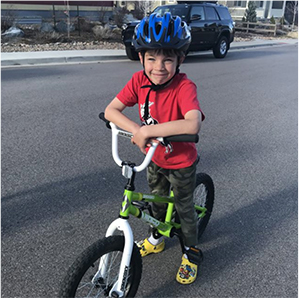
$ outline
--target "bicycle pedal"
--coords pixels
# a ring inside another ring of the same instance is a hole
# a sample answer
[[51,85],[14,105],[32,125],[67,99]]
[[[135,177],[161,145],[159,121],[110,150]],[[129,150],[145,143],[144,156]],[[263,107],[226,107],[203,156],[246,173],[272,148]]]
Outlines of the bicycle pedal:
[[192,263],[199,265],[203,260],[203,254],[201,250],[195,247],[190,247],[189,249],[185,251],[185,253],[187,256],[189,261]]
[[114,291],[111,293],[111,297],[115,298],[119,298],[119,294],[116,292]]

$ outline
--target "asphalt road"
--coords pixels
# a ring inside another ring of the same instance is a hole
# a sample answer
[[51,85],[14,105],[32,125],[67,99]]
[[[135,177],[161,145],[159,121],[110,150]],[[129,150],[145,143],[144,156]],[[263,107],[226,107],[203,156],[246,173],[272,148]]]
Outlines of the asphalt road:
[[[231,52],[224,60],[215,60],[211,54],[195,57],[188,57],[182,69],[198,86],[198,94],[206,119],[203,124],[198,147],[201,153],[201,162],[197,170],[209,173],[213,178],[216,190],[214,211],[201,243],[205,258],[200,270],[200,276],[193,285],[183,286],[176,283],[175,276],[181,257],[178,240],[174,239],[167,240],[167,250],[159,255],[149,256],[143,260],[143,275],[138,294],[142,297],[297,297],[297,225],[298,173],[297,169],[298,78],[298,46],[282,46]],[[99,237],[103,237],[107,226],[117,215],[125,180],[112,160],[110,149],[110,133],[98,119],[98,115],[129,79],[133,73],[142,67],[138,62],[125,62],[2,69],[2,297],[55,297],[60,281],[77,254]],[[127,142],[122,142],[121,156],[139,161],[141,157],[136,149]],[[146,234],[148,228],[135,219],[131,219],[137,241]],[[144,173],[138,177],[137,189],[147,190]],[[137,111],[134,107],[127,114],[132,117],[137,117]]]

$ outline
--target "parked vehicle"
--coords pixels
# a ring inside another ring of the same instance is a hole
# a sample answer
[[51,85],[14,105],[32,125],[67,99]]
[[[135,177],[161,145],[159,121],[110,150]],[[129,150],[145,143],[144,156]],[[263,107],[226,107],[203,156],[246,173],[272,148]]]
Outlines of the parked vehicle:
[[[189,2],[188,3],[172,5],[166,5],[157,7],[152,13],[158,13],[162,15],[166,12],[169,12],[173,15],[178,15],[190,26],[192,39],[188,52],[195,51],[213,50],[213,53],[216,58],[224,58],[226,55],[230,47],[230,43],[234,41],[235,25],[227,8],[227,7],[221,5],[203,2],[203,3]],[[123,26],[122,37],[126,49],[126,53],[129,59],[134,60],[138,60],[138,56],[132,44],[132,39],[135,27],[140,21],[127,23]]]

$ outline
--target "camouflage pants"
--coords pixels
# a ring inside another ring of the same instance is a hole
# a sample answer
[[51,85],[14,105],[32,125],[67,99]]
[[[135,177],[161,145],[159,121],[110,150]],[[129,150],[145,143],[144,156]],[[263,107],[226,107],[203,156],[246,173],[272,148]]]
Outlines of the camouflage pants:
[[[175,170],[169,169],[164,169],[151,162],[147,170],[147,180],[152,193],[162,196],[166,196],[169,195],[170,185],[171,185],[174,193],[175,207],[180,220],[184,243],[187,246],[193,246],[197,245],[197,223],[196,214],[194,209],[193,194],[196,182],[196,162],[190,167]],[[165,219],[166,209],[167,205],[162,203],[153,203],[153,214],[158,219]]]

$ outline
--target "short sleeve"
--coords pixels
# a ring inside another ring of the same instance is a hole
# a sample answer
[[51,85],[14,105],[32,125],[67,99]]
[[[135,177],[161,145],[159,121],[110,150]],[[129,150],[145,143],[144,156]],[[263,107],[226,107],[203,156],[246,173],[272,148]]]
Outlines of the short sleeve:
[[138,78],[137,74],[134,74],[130,80],[125,86],[117,95],[116,97],[125,105],[129,107],[131,107],[135,105],[138,101],[138,95],[137,91],[136,91],[139,85]]
[[204,120],[205,116],[202,110],[201,109],[197,95],[197,88],[195,84],[191,81],[190,80],[186,80],[181,86],[179,92],[179,100],[182,113],[184,116],[188,111],[195,110],[199,110],[202,114],[202,120]]

